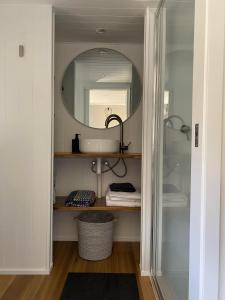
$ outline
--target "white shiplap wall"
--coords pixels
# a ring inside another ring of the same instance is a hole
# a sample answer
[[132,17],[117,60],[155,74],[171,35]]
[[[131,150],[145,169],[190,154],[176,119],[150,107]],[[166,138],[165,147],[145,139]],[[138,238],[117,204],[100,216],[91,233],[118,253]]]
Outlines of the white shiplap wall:
[[[0,252],[0,273],[48,273],[51,264],[50,245],[50,221],[51,178],[52,158],[51,144],[52,128],[51,124],[52,116],[52,26],[53,20],[52,7],[48,5],[0,5],[0,139]],[[18,49],[20,44],[24,45],[24,57],[19,57]]]
[[[139,44],[119,43],[119,44],[75,42],[76,43],[56,43],[55,52],[55,151],[71,151],[71,141],[75,133],[80,133],[83,138],[107,138],[118,139],[119,135],[119,127],[112,128],[107,130],[101,130],[89,128],[74,120],[68,113],[63,104],[60,89],[63,75],[68,65],[73,58],[84,51],[94,48],[101,47],[110,48],[119,51],[129,58],[135,65],[142,79],[143,59],[143,44]],[[90,171],[91,159],[55,159],[56,195],[66,195],[73,190],[78,189],[92,189],[96,191],[96,175]],[[133,213],[117,213],[118,221],[115,225],[115,230],[114,239],[124,241],[140,240],[140,211]],[[129,148],[130,152],[141,152],[142,128],[142,102],[135,114],[124,124],[124,131],[125,143],[132,142]],[[74,214],[54,212],[54,240],[76,240],[77,236],[76,225],[73,219]],[[103,175],[102,188],[104,194],[108,184],[114,182],[122,182],[131,181],[136,187],[141,187],[141,164],[140,160],[127,159],[128,169],[128,173],[126,177],[121,179],[116,177],[110,172]]]

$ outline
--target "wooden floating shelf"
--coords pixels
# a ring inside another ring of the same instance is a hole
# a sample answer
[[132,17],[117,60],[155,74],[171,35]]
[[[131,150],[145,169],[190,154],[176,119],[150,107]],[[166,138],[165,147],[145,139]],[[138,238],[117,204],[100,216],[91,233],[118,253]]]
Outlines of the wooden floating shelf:
[[105,157],[110,158],[127,158],[140,159],[142,158],[142,154],[140,153],[80,153],[62,152],[56,152],[55,155],[56,158],[101,158]]
[[82,211],[119,211],[128,212],[139,211],[142,209],[139,207],[126,207],[116,206],[110,207],[112,206],[106,206],[106,202],[105,198],[97,199],[94,205],[95,206],[87,207],[68,207],[64,205],[66,196],[60,196],[56,197],[56,202],[53,207],[55,211],[73,212]]

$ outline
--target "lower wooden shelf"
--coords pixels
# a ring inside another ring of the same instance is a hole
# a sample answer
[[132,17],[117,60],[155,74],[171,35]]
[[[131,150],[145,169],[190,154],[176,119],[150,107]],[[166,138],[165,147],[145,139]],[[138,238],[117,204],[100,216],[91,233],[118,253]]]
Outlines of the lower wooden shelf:
[[57,197],[56,198],[56,202],[53,207],[55,211],[62,211],[66,212],[77,211],[121,211],[126,212],[139,211],[142,209],[139,207],[133,207],[111,206],[106,206],[106,202],[105,198],[97,199],[94,205],[95,206],[87,207],[68,207],[64,205],[66,196],[59,196]]

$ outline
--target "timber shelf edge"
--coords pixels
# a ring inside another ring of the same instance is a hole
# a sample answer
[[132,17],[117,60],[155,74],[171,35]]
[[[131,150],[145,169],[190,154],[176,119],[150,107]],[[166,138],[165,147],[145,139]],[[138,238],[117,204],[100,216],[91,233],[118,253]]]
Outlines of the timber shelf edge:
[[142,209],[139,207],[132,207],[112,206],[106,206],[106,202],[105,198],[97,199],[94,205],[95,206],[85,207],[68,207],[64,205],[66,196],[57,196],[56,199],[56,203],[53,205],[54,211],[58,211],[63,212],[61,211],[68,212],[95,211],[117,211],[130,212],[139,211]]
[[140,153],[80,153],[62,152],[55,152],[54,156],[56,157],[54,158],[101,158],[105,157],[112,158],[127,158],[140,159],[142,158],[142,154]]

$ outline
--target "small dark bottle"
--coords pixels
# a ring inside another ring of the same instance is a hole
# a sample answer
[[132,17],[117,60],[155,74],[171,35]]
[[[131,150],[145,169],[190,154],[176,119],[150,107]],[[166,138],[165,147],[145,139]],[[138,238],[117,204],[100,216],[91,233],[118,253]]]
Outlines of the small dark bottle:
[[75,134],[75,139],[72,139],[72,153],[80,153],[79,144],[79,135],[81,134]]

